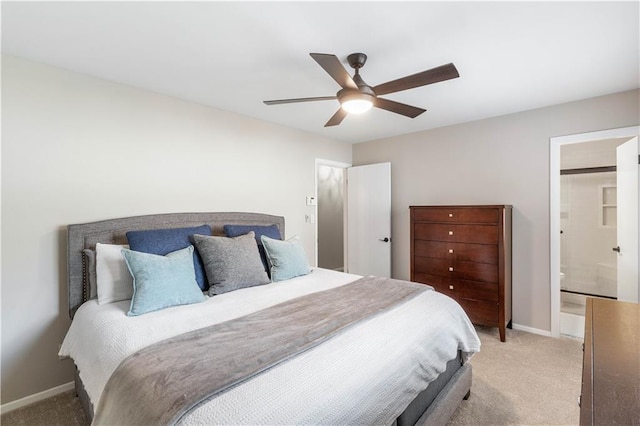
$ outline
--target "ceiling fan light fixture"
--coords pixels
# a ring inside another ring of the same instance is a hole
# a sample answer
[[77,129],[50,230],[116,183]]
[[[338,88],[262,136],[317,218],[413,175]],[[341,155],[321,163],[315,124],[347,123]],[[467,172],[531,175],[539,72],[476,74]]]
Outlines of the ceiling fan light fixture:
[[357,92],[355,93],[346,94],[340,97],[340,101],[342,109],[351,114],[361,114],[371,109],[373,105],[373,101],[374,97],[368,94],[364,93]]
[[353,77],[348,73],[338,57],[332,54],[310,53],[311,57],[317,62],[342,89],[337,92],[335,96],[329,96],[262,101],[268,105],[283,104],[337,99],[341,106],[326,123],[325,127],[337,126],[350,114],[361,114],[374,107],[411,118],[415,118],[427,110],[387,99],[378,96],[402,91],[432,84],[459,77],[459,73],[452,63],[448,64],[373,86],[369,86],[361,77],[359,71],[365,64],[367,57],[364,53],[351,53],[347,58],[349,66],[355,70]]

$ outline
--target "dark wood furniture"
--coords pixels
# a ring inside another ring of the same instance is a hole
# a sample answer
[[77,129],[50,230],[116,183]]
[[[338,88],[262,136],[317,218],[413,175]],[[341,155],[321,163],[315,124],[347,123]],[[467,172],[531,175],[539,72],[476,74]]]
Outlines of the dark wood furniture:
[[512,311],[511,306],[511,227],[512,205],[480,205],[476,206],[410,206],[410,233],[411,281],[428,284],[459,302],[474,324],[499,327],[500,338],[504,343],[506,336],[506,328],[510,324]]
[[582,387],[580,402],[580,425],[640,425],[640,304],[593,298],[587,298],[585,324]]

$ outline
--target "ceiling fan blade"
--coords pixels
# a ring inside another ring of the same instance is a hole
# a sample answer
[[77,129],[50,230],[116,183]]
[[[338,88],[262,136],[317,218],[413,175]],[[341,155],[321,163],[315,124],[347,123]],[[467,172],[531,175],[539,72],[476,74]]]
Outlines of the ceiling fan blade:
[[377,96],[392,93],[439,82],[459,77],[459,73],[454,65],[451,63],[425,71],[388,82],[372,87]]
[[262,101],[267,105],[272,105],[303,102],[318,101],[329,100],[333,100],[337,99],[337,96],[326,96],[324,97],[320,97],[300,98],[290,99],[274,100]]
[[378,108],[382,109],[399,114],[412,118],[414,118],[426,111],[425,109],[420,108],[400,103],[386,99],[382,98],[377,98],[374,102],[374,106]]
[[342,88],[357,89],[357,85],[335,55],[330,54],[310,53],[310,56],[334,79]]
[[327,127],[339,125],[348,114],[343,108],[339,108],[337,112],[333,115],[325,125],[324,127]]

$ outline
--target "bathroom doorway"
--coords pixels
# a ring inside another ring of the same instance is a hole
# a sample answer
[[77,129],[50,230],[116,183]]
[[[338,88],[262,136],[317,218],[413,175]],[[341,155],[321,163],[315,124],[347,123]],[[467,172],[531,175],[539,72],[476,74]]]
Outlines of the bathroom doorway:
[[[551,308],[552,336],[563,334],[583,338],[584,328],[584,305],[587,297],[617,299],[620,291],[627,300],[625,285],[618,277],[618,265],[620,261],[618,222],[620,216],[617,168],[617,147],[633,139],[639,133],[636,127],[555,138],[551,138],[551,284]],[[635,202],[635,247],[637,251],[637,196]],[[637,301],[637,265],[636,261],[634,282],[628,285],[635,288]],[[635,153],[636,177],[634,192],[638,192],[637,169],[638,157]]]
[[350,164],[334,162],[333,161],[316,159],[316,257],[316,266],[343,272],[346,264],[345,247],[346,217],[346,183],[345,179],[346,171]]
[[616,253],[612,250],[617,244],[617,206],[616,147],[627,140],[626,138],[604,140],[564,145],[560,147],[561,154],[560,185],[561,202],[560,217],[560,271],[561,313],[566,313],[584,316],[587,297],[597,297],[617,300],[617,264]]

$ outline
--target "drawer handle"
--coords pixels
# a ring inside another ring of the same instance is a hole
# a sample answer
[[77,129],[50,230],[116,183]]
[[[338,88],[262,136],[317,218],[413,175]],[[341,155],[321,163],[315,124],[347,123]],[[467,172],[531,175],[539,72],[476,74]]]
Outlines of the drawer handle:
[[454,252],[454,249],[450,249],[447,251],[451,254],[455,253]]
[[453,267],[449,267],[448,270],[452,272],[453,270],[454,272],[454,268]]
[[453,213],[449,213],[448,217],[449,216],[451,219],[453,217]]
[[450,230],[449,232],[448,230],[448,235],[450,235],[450,236],[454,235],[454,231]]
[[454,286],[453,285],[449,285],[449,289],[452,290],[454,289]]

